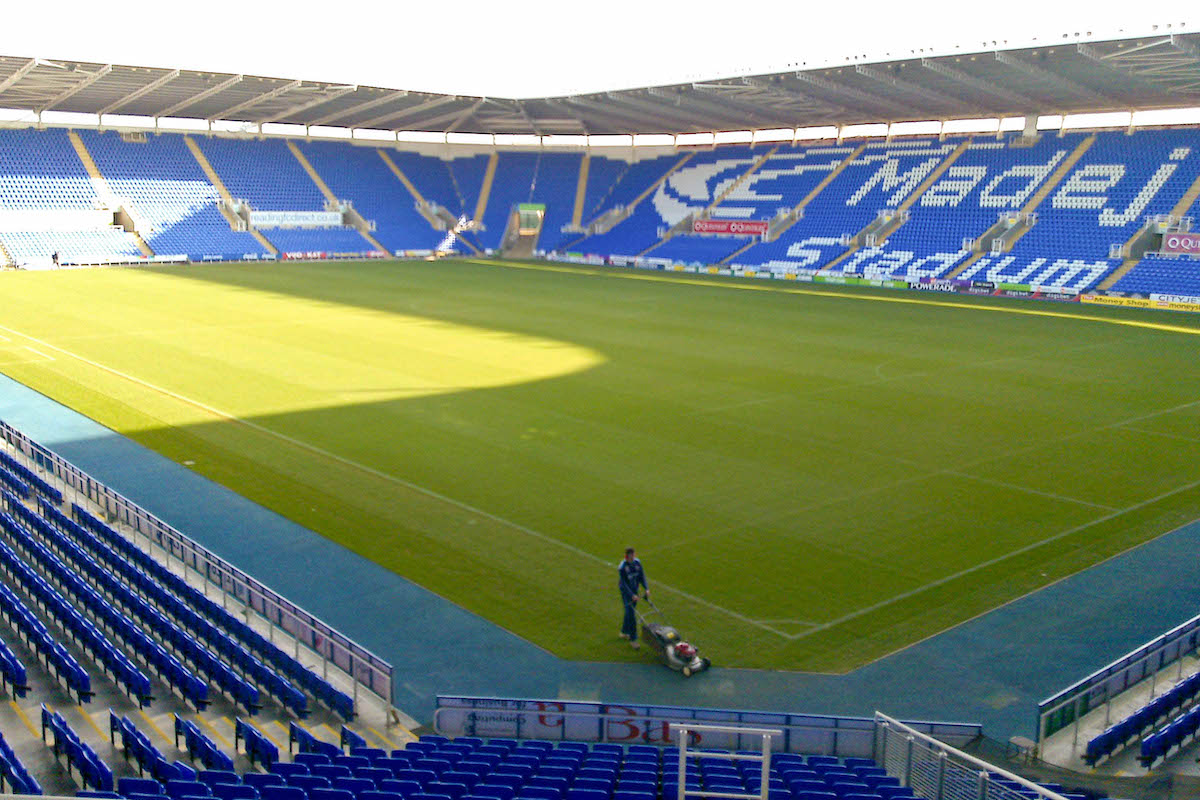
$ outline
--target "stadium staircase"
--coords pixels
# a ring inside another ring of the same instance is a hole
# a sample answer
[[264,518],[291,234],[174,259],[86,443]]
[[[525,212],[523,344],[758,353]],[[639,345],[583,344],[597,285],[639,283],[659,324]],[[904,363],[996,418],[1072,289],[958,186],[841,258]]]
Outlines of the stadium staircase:
[[480,222],[484,219],[499,160],[498,152],[492,152],[489,157],[474,211],[473,220]]
[[[233,212],[234,199],[220,177],[196,142],[190,136],[184,135],[184,142],[209,181],[217,191],[223,202],[220,207],[222,215],[226,218],[233,230],[239,230],[239,224],[245,222]],[[278,248],[259,232],[247,223],[245,228],[272,256],[279,256]]]
[[2,242],[0,242],[0,266],[7,268],[14,266],[14,262],[9,252]]
[[575,197],[570,225],[572,230],[580,230],[584,208],[591,158],[590,154],[585,153],[580,162]]
[[460,242],[476,255],[481,255],[479,249],[465,239],[456,236],[453,229],[453,223],[448,220],[442,219],[434,214],[432,207],[423,196],[419,190],[384,149],[378,147],[376,151],[391,171],[412,196],[419,212],[429,223],[433,230],[444,231],[449,224],[450,230],[448,236],[449,246],[445,240],[439,247],[450,246],[455,242]]
[[[288,148],[325,198],[330,208],[340,208],[344,205],[331,190],[308,159],[300,150],[294,141],[289,139],[287,142]],[[387,253],[387,249],[370,235],[368,222],[355,212],[344,215],[358,232],[376,251]]]
[[[1003,236],[1002,252],[1009,252],[1015,243],[1029,231],[1033,224],[1030,215],[1034,213],[1038,207],[1058,186],[1096,141],[1096,134],[1092,134],[1080,141],[1074,150],[1056,169],[1019,211],[1020,222],[1018,227],[1012,230],[1011,234]],[[946,280],[954,279],[965,272],[980,259],[989,253],[994,227],[979,237],[975,252],[947,275]],[[988,245],[987,250],[982,246],[985,241]]]
[[[1186,192],[1171,210],[1170,215],[1177,220],[1185,215],[1191,207],[1200,197],[1200,176],[1198,176]],[[1121,265],[1098,285],[1098,290],[1108,290],[1141,262],[1143,256],[1139,253],[1136,257],[1132,255],[1124,259]],[[1131,249],[1135,241],[1143,233],[1140,231],[1126,243],[1123,252],[1132,253]]]
[[70,130],[67,135],[70,142],[88,174],[97,195],[107,201],[117,212],[117,218],[126,231],[132,235],[139,248],[146,257],[153,257],[155,254],[139,233],[135,223],[127,209],[123,208],[80,137],[74,130]]
[[874,246],[882,245],[888,237],[903,225],[908,219],[909,210],[920,198],[966,151],[970,145],[970,139],[963,141],[942,160],[930,173],[896,208],[893,213],[881,214],[853,237],[847,250],[821,268],[820,273],[828,273],[834,271],[837,265],[850,258],[865,245]]
[[690,233],[692,229],[692,222],[696,219],[708,219],[712,212],[770,159],[779,149],[778,145],[771,148],[759,158],[742,174],[736,179],[698,214],[689,216],[673,228],[669,230],[654,244],[637,254],[640,257],[648,254],[668,241],[676,235]]

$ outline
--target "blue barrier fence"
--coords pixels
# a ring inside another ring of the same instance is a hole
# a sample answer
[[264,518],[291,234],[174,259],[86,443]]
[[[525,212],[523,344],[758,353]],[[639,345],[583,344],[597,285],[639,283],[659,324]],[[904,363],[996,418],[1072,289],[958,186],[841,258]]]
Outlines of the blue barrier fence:
[[1200,614],[1137,648],[1088,676],[1042,701],[1038,705],[1038,741],[1043,740],[1054,733],[1076,723],[1090,711],[1104,706],[1123,691],[1148,678],[1154,679],[1167,666],[1176,665],[1180,668],[1173,681],[1182,679],[1182,657],[1196,651],[1200,642]]
[[[695,723],[777,728],[784,734],[772,743],[779,751],[851,757],[871,757],[874,749],[875,720],[870,718],[668,706],[489,697],[439,696],[432,723],[438,734],[454,737],[466,736],[662,745],[672,744],[669,728],[672,723]],[[982,725],[971,723],[915,721],[905,724],[951,745],[962,746],[982,735]],[[758,746],[753,737],[743,738],[735,734],[710,734],[703,739],[702,746],[739,750]]]

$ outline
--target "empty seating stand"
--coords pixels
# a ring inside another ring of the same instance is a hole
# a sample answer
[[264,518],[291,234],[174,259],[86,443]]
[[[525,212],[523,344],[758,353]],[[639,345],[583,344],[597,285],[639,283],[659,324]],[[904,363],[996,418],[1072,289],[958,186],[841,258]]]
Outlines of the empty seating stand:
[[[1084,755],[1085,762],[1094,765],[1120,751],[1129,743],[1138,739],[1148,730],[1157,727],[1161,721],[1194,702],[1200,694],[1200,673],[1195,673],[1148,702],[1129,716],[1111,725],[1087,743]],[[1152,761],[1166,754],[1166,750],[1160,751],[1159,744],[1152,744],[1148,752],[1143,742],[1143,757],[1150,753],[1154,754]]]
[[68,772],[77,772],[84,789],[92,788],[101,791],[113,791],[113,775],[111,770],[99,757],[90,746],[84,743],[58,712],[52,712],[42,705],[41,712],[41,728],[43,741],[50,745],[56,759],[64,758]]

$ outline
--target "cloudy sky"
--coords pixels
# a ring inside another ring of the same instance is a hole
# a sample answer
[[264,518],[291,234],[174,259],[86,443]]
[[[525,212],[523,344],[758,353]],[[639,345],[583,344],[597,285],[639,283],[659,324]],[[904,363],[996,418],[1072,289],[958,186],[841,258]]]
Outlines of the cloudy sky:
[[0,55],[186,68],[494,97],[527,97],[570,94],[901,57],[1047,44],[1148,34],[1200,31],[1200,18],[1193,1],[1160,0],[1151,6],[1058,0],[1015,0],[994,4],[941,0],[911,0],[905,3],[859,0],[855,3],[760,0],[753,2],[711,2],[520,0],[505,3],[470,0],[323,2],[258,2],[250,0],[210,4],[139,0],[114,5],[76,1],[7,3],[0,33]]

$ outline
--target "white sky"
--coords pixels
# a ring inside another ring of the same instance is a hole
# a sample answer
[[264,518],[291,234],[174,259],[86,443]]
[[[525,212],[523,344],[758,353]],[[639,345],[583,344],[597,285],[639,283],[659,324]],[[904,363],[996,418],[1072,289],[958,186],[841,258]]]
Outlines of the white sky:
[[241,0],[205,4],[183,0],[136,0],[110,5],[92,0],[7,2],[0,32],[0,54],[161,67],[174,67],[470,95],[525,97],[571,94],[931,54],[964,53],[1011,47],[1070,42],[1149,34],[1199,31],[1194,0],[1161,0],[1149,5],[1071,0],[1009,0],[987,4],[979,0],[841,1],[667,2],[660,0],[608,0],[587,5],[574,0],[410,0],[282,3]]

